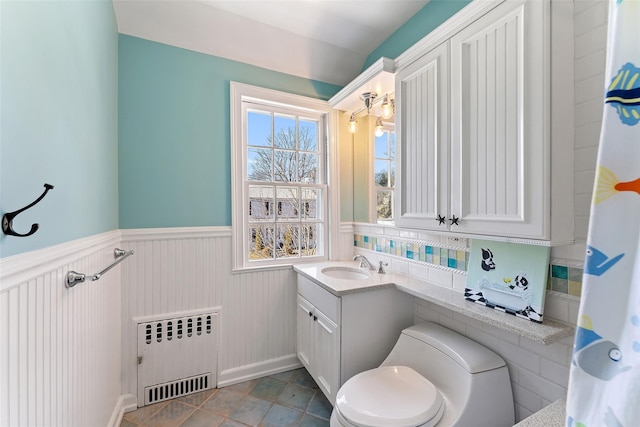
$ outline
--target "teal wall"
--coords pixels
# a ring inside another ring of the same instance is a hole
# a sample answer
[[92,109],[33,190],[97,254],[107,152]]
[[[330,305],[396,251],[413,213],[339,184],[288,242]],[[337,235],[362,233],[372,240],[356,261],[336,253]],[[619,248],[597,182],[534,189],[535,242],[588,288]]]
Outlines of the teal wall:
[[470,0],[431,0],[407,22],[379,46],[368,56],[362,69],[364,70],[381,57],[385,57],[394,59],[464,7],[472,1]]
[[231,226],[230,110],[229,82],[234,81],[326,100],[340,90],[339,86],[308,80],[221,58],[120,34],[119,43],[119,180],[120,228],[141,228],[195,226]]
[[112,1],[85,2],[69,1],[0,1],[0,214],[17,210],[30,203],[42,193],[45,181],[55,187],[38,205],[16,217],[13,228],[20,233],[29,232],[32,223],[39,223],[41,230],[26,238],[7,236],[0,232],[0,257],[6,257],[113,230],[118,228],[117,169],[117,91],[118,35]]
[[[230,80],[323,99],[331,98],[341,87],[283,74],[241,63],[123,35],[118,36],[112,1],[99,0],[79,2],[40,1],[36,2],[0,1],[1,39],[0,62],[0,213],[18,210],[41,194],[45,181],[56,186],[39,205],[17,217],[14,224],[17,231],[27,232],[32,223],[40,223],[40,230],[32,237],[20,238],[0,235],[0,257],[5,257],[120,228],[132,228],[225,225],[231,225],[229,99]],[[363,69],[382,56],[394,58],[467,4],[467,0],[433,0],[370,55]]]

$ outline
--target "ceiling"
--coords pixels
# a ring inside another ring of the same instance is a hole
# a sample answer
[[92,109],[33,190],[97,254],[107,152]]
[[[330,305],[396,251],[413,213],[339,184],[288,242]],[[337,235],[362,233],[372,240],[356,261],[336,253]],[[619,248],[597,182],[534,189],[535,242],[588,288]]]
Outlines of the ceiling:
[[425,5],[430,0],[113,0],[120,33],[238,61],[293,75],[343,86],[359,74],[368,55]]

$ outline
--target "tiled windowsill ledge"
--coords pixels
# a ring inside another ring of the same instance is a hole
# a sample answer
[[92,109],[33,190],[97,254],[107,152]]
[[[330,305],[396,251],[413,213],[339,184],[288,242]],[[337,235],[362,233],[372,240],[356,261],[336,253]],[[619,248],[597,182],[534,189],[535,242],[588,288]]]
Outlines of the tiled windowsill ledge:
[[295,265],[294,270],[312,280],[320,286],[335,295],[339,296],[381,288],[394,286],[400,290],[423,300],[433,303],[492,326],[527,338],[542,344],[550,344],[567,337],[573,336],[574,332],[573,326],[545,318],[542,324],[529,321],[465,300],[463,295],[459,291],[404,275],[392,273],[382,274],[372,272],[368,279],[356,280],[337,279],[326,275],[320,271],[325,267],[342,265],[352,267],[354,262],[326,262],[324,263]]

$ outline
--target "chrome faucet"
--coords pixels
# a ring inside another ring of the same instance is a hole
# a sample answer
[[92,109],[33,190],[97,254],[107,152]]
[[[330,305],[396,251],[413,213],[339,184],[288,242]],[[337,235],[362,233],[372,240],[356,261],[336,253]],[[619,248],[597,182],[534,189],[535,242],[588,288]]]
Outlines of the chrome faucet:
[[376,267],[363,255],[355,255],[353,258],[354,261],[360,260],[359,268],[366,268],[372,271],[376,271]]
[[377,272],[377,273],[381,274],[385,274],[385,272],[383,268],[383,266],[388,266],[388,264],[387,262],[379,261],[379,266]]

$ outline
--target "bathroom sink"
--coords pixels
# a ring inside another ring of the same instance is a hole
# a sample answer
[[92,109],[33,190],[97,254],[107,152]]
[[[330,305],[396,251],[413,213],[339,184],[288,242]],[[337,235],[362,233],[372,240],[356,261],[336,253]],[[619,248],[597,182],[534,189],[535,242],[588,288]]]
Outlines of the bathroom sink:
[[333,267],[326,267],[321,270],[321,273],[331,277],[339,279],[352,280],[360,280],[369,278],[369,273],[365,270],[353,267],[339,266],[335,266]]

